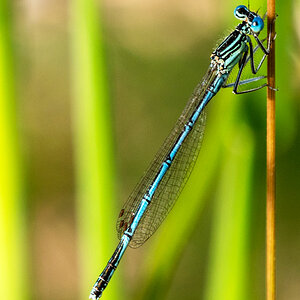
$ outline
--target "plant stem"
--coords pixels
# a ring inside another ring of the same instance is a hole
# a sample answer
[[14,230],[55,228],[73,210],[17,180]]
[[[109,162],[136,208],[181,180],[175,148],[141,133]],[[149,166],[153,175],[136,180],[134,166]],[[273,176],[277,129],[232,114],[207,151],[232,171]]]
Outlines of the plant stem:
[[[275,259],[275,90],[268,87],[267,92],[267,168],[266,172],[267,180],[266,209],[266,300],[275,300],[276,296]],[[275,45],[273,40],[270,50],[270,54],[268,56],[268,86],[274,88],[275,86]],[[275,0],[267,0],[268,31],[268,33],[272,32],[272,39],[275,33]]]

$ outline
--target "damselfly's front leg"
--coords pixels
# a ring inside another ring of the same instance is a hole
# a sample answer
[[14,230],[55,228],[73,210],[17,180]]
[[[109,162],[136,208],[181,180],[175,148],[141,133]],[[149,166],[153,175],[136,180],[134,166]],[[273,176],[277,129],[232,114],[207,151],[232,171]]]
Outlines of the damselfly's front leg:
[[242,94],[255,91],[267,86],[267,84],[264,84],[258,87],[242,91],[237,91],[239,85],[248,83],[252,82],[265,78],[265,76],[262,76],[249,79],[241,81],[240,80],[242,72],[247,62],[248,50],[247,50],[242,57],[239,63],[240,68],[233,88],[233,93],[238,94]]
[[[255,77],[244,80],[240,80],[238,82],[238,86],[249,83],[253,82],[266,78],[266,76],[257,76],[259,77]],[[234,82],[227,84],[224,85],[223,88],[234,87],[236,83],[237,79],[239,79],[238,76]],[[259,45],[256,45],[253,50],[253,54],[251,55],[254,55],[260,47]],[[244,66],[245,67],[249,62],[251,58],[251,56],[249,55],[246,60]],[[241,69],[242,58],[239,62],[239,69]],[[262,43],[266,41],[266,37],[265,39],[261,40]],[[261,63],[262,65],[262,62]]]
[[[262,84],[262,85],[255,88],[250,89],[242,91],[237,91],[238,86],[249,83],[253,82],[266,78],[266,76],[260,76],[240,81],[240,78],[243,70],[246,64],[250,61],[251,65],[251,69],[253,74],[257,74],[270,50],[271,44],[275,39],[276,37],[276,33],[273,38],[272,40],[271,36],[272,38],[272,34],[270,31],[268,38],[268,45],[266,49],[264,45],[263,44],[266,40],[266,38],[262,40],[260,40],[256,34],[253,34],[253,35],[257,42],[257,44],[254,49],[253,46],[251,39],[248,36],[248,40],[250,52],[248,57],[247,58],[248,53],[248,49],[245,53],[241,59],[239,63],[239,71],[235,82],[222,86],[226,88],[229,87],[234,87],[233,89],[233,93],[238,94],[242,94],[258,90],[262,88],[267,86],[267,84]],[[264,54],[262,58],[257,67],[255,67],[254,60],[254,56],[255,52],[260,48],[264,53]]]
[[[258,40],[260,39],[255,35],[254,36],[258,44],[253,50],[253,45],[250,37],[247,37],[250,51],[249,58],[248,56],[247,63],[249,59],[250,60],[251,68],[253,74],[255,74],[258,72],[262,65],[266,57],[269,53],[271,45],[271,34],[270,32],[268,39],[268,45],[266,49],[263,44],[263,42],[267,39],[262,40]],[[255,67],[254,60],[254,49],[258,49],[259,48],[263,50],[264,54],[262,58],[257,67]]]
[[[258,87],[242,91],[238,91],[238,86],[249,83],[261,80],[262,79],[266,78],[266,76],[260,76],[251,78],[244,80],[240,80],[242,72],[245,66],[249,61],[250,59],[248,55],[248,51],[249,53],[248,49],[243,55],[240,61],[239,62],[239,69],[238,74],[234,83],[227,84],[223,86],[224,88],[233,87],[233,93],[238,94],[242,94],[255,91],[260,89],[266,86],[268,84],[264,84]],[[258,50],[259,46],[256,46],[253,51],[254,54],[257,50]]]
[[[250,50],[250,54],[248,59],[250,59],[252,72],[254,74],[256,74],[261,67],[267,55],[269,54],[271,45],[272,43],[276,38],[276,32],[273,37],[272,39],[273,32],[270,30],[268,37],[268,41],[267,48],[263,45],[263,42],[267,39],[260,40],[257,34],[253,33],[253,35],[257,43],[257,45],[253,50],[253,45],[250,37],[248,35],[247,39],[249,44]],[[257,69],[255,66],[254,61],[254,57],[255,49],[257,49],[257,47],[261,49],[262,50],[264,54],[260,62],[259,63]],[[278,15],[277,14],[275,18],[273,21],[273,23],[274,23]]]

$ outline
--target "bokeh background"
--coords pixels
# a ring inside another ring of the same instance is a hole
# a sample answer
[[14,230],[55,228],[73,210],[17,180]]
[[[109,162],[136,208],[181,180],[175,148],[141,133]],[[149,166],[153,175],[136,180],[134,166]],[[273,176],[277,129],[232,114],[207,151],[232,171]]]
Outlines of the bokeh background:
[[[237,1],[224,1],[90,0],[2,0],[0,6],[0,277],[0,299],[87,299],[91,288],[118,243],[115,226],[119,210],[180,114],[193,90],[208,68],[210,52],[239,23],[233,16],[234,8],[241,3]],[[224,89],[209,103],[206,131],[201,152],[193,172],[179,200],[157,233],[139,249],[128,249],[103,298],[108,300],[131,299],[203,299],[208,300],[263,299],[265,292],[265,215],[266,89],[240,97]],[[277,59],[277,206],[277,299],[297,300],[300,296],[300,200],[300,144],[299,140],[300,86],[299,42],[300,38],[300,0],[287,0],[276,3],[278,12],[276,49]],[[250,7],[265,12],[265,3],[251,0]]]

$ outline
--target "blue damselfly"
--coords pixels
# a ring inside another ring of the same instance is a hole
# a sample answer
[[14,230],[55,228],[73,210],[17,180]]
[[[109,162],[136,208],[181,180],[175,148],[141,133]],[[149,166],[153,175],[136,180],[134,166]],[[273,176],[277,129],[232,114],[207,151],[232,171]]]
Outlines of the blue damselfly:
[[[267,83],[247,90],[237,90],[240,85],[251,83],[264,79],[266,76],[258,76],[241,81],[241,73],[249,62],[253,74],[257,74],[269,52],[271,42],[271,33],[267,40],[267,48],[263,44],[264,40],[260,40],[258,36],[264,26],[264,19],[255,12],[250,11],[246,6],[240,5],[235,9],[234,14],[241,22],[232,33],[228,35],[220,45],[213,51],[209,68],[205,76],[198,85],[171,133],[167,138],[143,177],[130,196],[120,212],[117,224],[117,230],[120,241],[114,253],[93,287],[90,295],[90,299],[98,299],[107,285],[118,265],[128,245],[134,248],[141,245],[155,232],[171,209],[184,186],[191,172],[200,149],[204,129],[205,117],[205,107],[221,87],[233,87],[233,93],[238,94],[252,92],[267,86]],[[227,83],[228,76],[236,65],[238,68],[238,73],[233,83]],[[256,68],[254,61],[254,54],[258,49],[262,50],[263,56]],[[253,47],[251,36],[256,41],[257,45]]]

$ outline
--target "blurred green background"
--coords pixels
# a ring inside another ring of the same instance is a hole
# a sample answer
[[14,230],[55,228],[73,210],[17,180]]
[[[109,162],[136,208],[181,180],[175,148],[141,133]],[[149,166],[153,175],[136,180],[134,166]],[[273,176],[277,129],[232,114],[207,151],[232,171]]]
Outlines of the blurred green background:
[[[119,210],[180,114],[193,90],[207,70],[210,53],[238,22],[233,15],[234,8],[241,3],[237,1],[115,0],[98,1],[86,0],[21,0],[17,1],[1,0],[0,6],[0,299],[87,299],[91,288],[117,244],[115,225]],[[224,89],[209,103],[206,131],[200,155],[187,185],[171,213],[155,235],[141,248],[127,251],[103,298],[108,300],[127,299],[182,299],[227,300],[264,299],[265,247],[265,142],[266,90],[241,96]],[[276,44],[277,66],[277,206],[277,299],[299,299],[300,291],[300,200],[300,144],[299,140],[300,88],[300,0],[277,2],[277,37]],[[250,0],[251,9],[266,12],[265,3]]]

